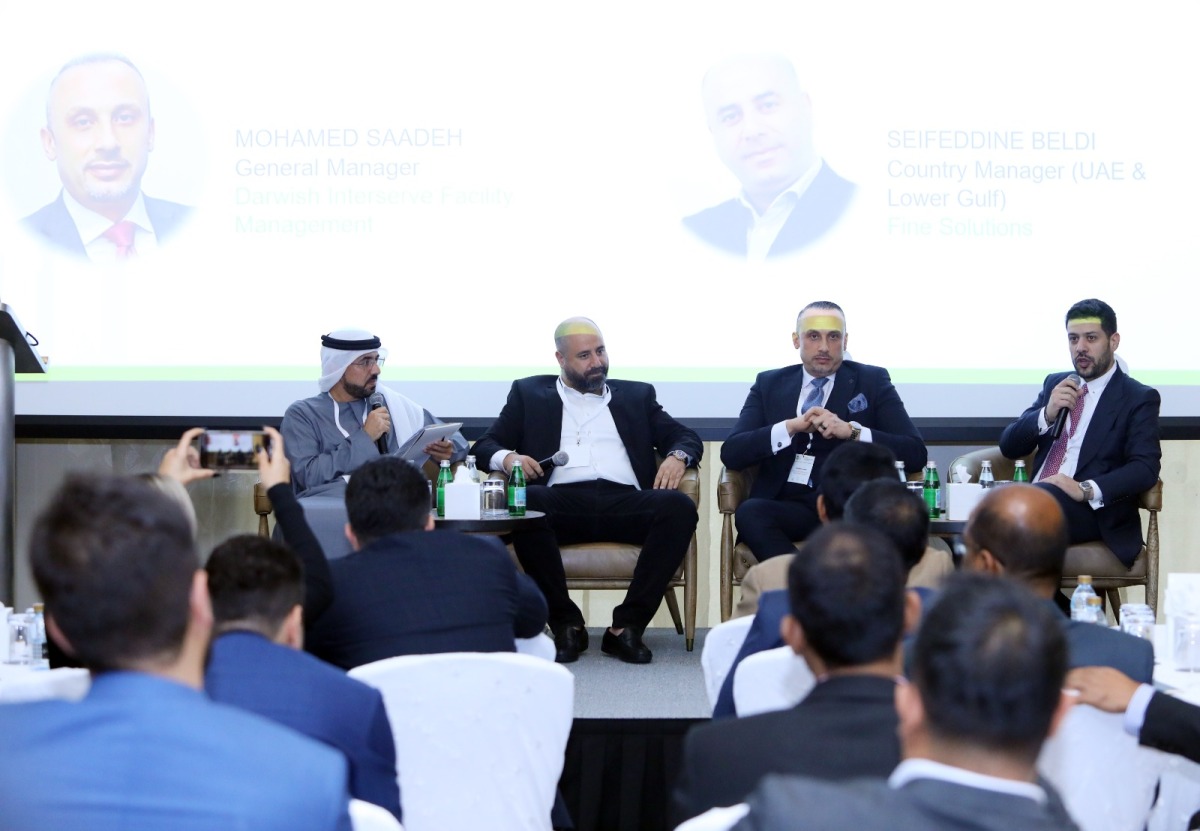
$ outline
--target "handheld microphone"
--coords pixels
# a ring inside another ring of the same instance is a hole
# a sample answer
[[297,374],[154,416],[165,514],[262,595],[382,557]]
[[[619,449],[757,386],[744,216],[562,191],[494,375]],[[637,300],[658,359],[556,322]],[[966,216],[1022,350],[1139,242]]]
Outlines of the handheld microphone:
[[[384,397],[381,393],[375,392],[369,397],[368,402],[369,410],[373,411],[386,406]],[[386,455],[388,452],[388,433],[384,432],[377,438],[375,443],[381,455]]]
[[538,461],[538,465],[542,468],[543,474],[548,475],[555,466],[562,466],[568,463],[569,457],[567,453],[560,450],[555,453],[550,457]]
[[[1061,434],[1065,426],[1067,418],[1069,414],[1067,408],[1063,407],[1058,413],[1051,430],[1051,435],[1053,440],[1057,440]],[[1072,373],[1065,379],[1072,381],[1078,389],[1083,383],[1083,379],[1078,374]]]

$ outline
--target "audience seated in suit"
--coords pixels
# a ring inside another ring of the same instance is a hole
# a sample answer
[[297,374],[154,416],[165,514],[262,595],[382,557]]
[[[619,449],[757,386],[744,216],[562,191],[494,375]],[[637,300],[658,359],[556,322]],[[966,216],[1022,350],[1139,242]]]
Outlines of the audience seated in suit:
[[[830,500],[819,504],[831,504],[848,522],[873,528],[886,535],[899,551],[906,575],[922,560],[926,552],[929,524],[928,510],[923,500],[911,493],[894,477],[872,479],[861,483],[845,503],[844,513],[840,502]],[[714,719],[736,715],[733,693],[734,675],[739,664],[750,655],[782,645],[781,623],[789,608],[786,591],[772,590],[762,594],[757,612],[720,690],[713,712]],[[921,587],[908,590],[919,604],[932,594],[932,590]],[[854,444],[836,450],[834,456],[843,452],[854,454]],[[771,563],[786,558],[789,563],[796,558],[784,555],[767,562]]]
[[213,702],[203,692],[203,673],[213,625],[210,598],[188,520],[178,503],[137,477],[74,475],[65,481],[34,525],[29,546],[32,570],[45,605],[48,634],[94,674],[90,691],[80,703],[52,700],[0,706],[0,730],[9,759],[0,772],[0,826],[17,829],[245,828],[282,831],[349,828],[346,761],[340,754],[298,733],[241,710]]
[[1200,765],[1200,707],[1154,689],[1152,685],[1135,681],[1119,671],[1108,667],[1081,667],[1068,673],[1066,687],[1079,692],[1079,703],[1091,705],[1108,712],[1124,713],[1125,730],[1143,745],[1182,756]]
[[239,535],[216,546],[205,566],[212,598],[216,632],[205,676],[205,688],[211,699],[245,709],[285,725],[341,751],[349,765],[350,796],[382,806],[401,819],[393,734],[379,691],[302,651],[304,634],[302,618],[304,586],[301,562],[287,547],[254,535]]
[[886,829],[890,831],[986,831],[1077,829],[1054,790],[1038,781],[1035,766],[1043,741],[1054,731],[1071,705],[1071,696],[1061,689],[1066,670],[1066,644],[1051,605],[1031,595],[1026,587],[1008,579],[987,579],[975,574],[954,576],[928,612],[914,647],[912,683],[898,685],[895,698],[903,760],[885,782],[866,780],[838,784],[796,776],[768,775],[748,800],[749,812],[734,828],[738,831],[797,829]]
[[1057,500],[1044,489],[1029,485],[1014,484],[994,490],[972,512],[963,535],[967,551],[963,567],[991,574],[1006,574],[1023,582],[1057,611],[1056,620],[1066,635],[1070,668],[1097,665],[1113,667],[1141,683],[1150,683],[1153,673],[1153,648],[1149,641],[1093,623],[1070,620],[1058,610],[1053,598],[1058,593],[1068,541],[1066,522]]
[[914,626],[919,602],[904,590],[905,570],[896,547],[880,531],[833,522],[810,537],[803,555],[793,559],[789,572],[790,611],[781,626],[788,645],[803,658],[819,681],[806,698],[789,710],[715,722],[693,728],[686,737],[682,770],[675,794],[676,820],[682,821],[712,808],[741,803],[767,773],[796,773],[826,779],[888,776],[899,761],[900,749],[896,731],[895,686],[901,663],[901,638],[907,624]]
[[433,530],[427,481],[419,471],[399,458],[383,457],[360,466],[352,475],[345,494],[348,518],[347,535],[355,552],[331,563],[334,600],[310,631],[306,648],[319,657],[345,669],[398,655],[469,651],[486,652],[515,651],[515,638],[528,638],[541,633],[547,621],[547,604],[533,580],[518,572],[505,547],[493,538]]

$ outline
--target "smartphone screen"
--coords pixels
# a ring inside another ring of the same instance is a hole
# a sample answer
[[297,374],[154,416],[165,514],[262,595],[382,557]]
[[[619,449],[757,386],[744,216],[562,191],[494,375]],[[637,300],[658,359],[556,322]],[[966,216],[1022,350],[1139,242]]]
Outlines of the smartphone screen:
[[260,431],[235,431],[214,430],[203,433],[200,437],[200,456],[201,466],[208,469],[229,470],[257,470],[256,454],[260,447],[270,451],[269,437]]

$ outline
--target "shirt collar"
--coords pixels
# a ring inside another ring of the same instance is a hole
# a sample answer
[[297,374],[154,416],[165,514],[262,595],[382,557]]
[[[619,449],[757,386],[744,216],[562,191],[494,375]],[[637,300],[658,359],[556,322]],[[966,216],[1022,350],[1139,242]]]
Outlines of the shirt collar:
[[560,396],[575,402],[581,402],[585,403],[597,401],[607,401],[610,397],[610,391],[606,383],[603,390],[600,394],[581,392],[565,384],[560,375],[557,379],[557,385]]
[[[85,207],[76,200],[64,189],[62,193],[64,204],[74,223],[85,246],[94,241],[115,224],[112,220],[98,214]],[[135,202],[123,219],[134,223],[139,229],[149,233],[155,233],[147,213],[143,196],[140,190]]]
[[[802,388],[809,387],[815,379],[802,365]],[[825,376],[831,385],[835,380],[837,372]]]
[[1047,804],[1047,796],[1045,790],[1036,784],[987,775],[947,765],[923,757],[903,760],[895,769],[888,779],[888,786],[893,789],[898,789],[915,780],[930,779],[988,791],[1031,799],[1041,805]]
[[739,194],[739,201],[757,218],[765,215],[782,202],[789,201],[794,205],[804,194],[816,178],[823,164],[823,159],[818,158],[814,165],[774,199],[767,209],[760,214],[746,198],[744,191]]

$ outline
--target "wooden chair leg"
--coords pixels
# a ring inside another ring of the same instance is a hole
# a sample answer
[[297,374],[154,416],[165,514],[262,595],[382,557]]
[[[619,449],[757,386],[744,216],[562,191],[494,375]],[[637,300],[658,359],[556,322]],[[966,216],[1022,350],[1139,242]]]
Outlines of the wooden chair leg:
[[674,588],[668,588],[664,596],[666,602],[676,629],[677,634],[684,634],[684,629]]

